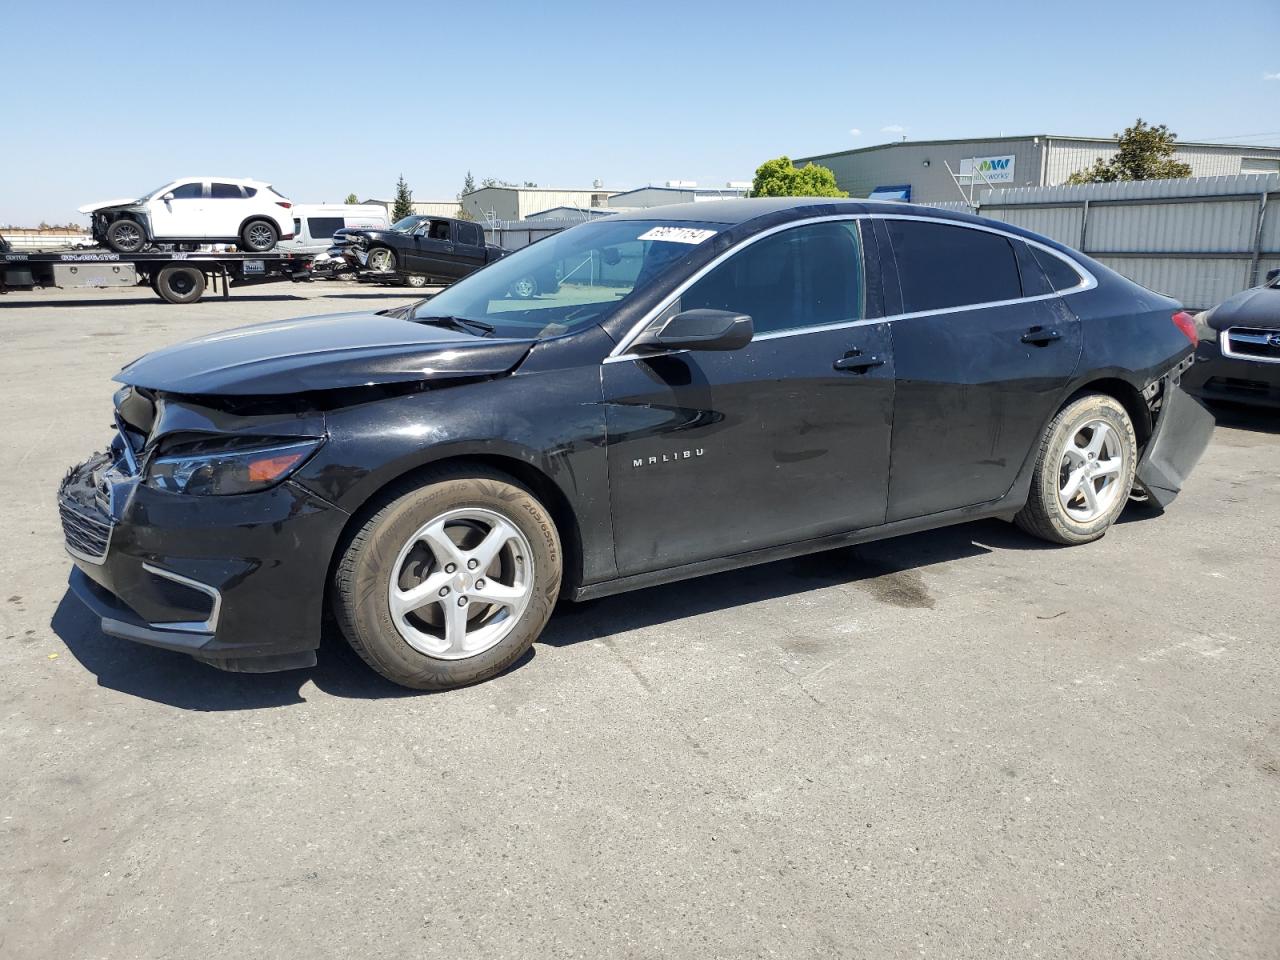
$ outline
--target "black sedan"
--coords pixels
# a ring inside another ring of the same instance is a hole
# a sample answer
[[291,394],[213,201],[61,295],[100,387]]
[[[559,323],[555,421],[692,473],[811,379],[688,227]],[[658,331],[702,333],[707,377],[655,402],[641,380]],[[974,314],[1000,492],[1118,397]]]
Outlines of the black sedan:
[[[657,208],[586,223],[513,254],[412,308],[275,322],[216,334],[144,356],[120,372],[111,448],[70,471],[58,496],[75,593],[99,615],[106,634],[180,651],[229,670],[275,670],[314,664],[326,603],[353,647],[382,675],[412,688],[442,688],[483,680],[515,662],[541,632],[559,596],[582,599],[972,519],[1000,516],[1055,544],[1084,544],[1105,534],[1136,487],[1159,509],[1170,503],[1210,438],[1212,418],[1178,386],[1196,331],[1178,305],[1053,242],[996,222],[901,204],[763,198]],[[554,292],[512,300],[508,288],[523,275],[555,275]]]
[[1239,293],[1196,317],[1199,339],[1194,368],[1187,373],[1184,385],[1188,391],[1207,400],[1222,400],[1280,408],[1280,270],[1271,271],[1265,284]]
[[333,238],[336,249],[353,269],[365,269],[376,274],[395,274],[428,282],[451,282],[507,255],[506,249],[486,242],[483,230],[474,222],[444,217],[415,215],[401,220],[387,229],[347,228],[336,231]]

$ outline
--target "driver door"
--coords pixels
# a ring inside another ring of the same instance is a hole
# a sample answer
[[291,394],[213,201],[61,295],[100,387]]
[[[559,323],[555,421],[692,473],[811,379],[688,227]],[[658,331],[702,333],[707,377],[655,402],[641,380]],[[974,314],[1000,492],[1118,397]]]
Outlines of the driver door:
[[693,284],[662,316],[694,308],[722,309],[751,314],[756,332],[750,345],[735,351],[688,351],[612,357],[602,365],[613,527],[618,572],[626,576],[882,524],[886,510],[894,379],[891,339],[877,297],[870,298],[858,220],[800,225],[765,237],[735,253]]
[[454,245],[450,221],[432,219],[423,222],[413,234],[411,250],[409,260],[413,264],[412,271],[443,278],[454,278],[461,275],[454,257]]
[[205,238],[208,234],[206,227],[206,184],[202,181],[192,181],[177,185],[148,203],[153,238],[161,242],[173,239],[197,240]]

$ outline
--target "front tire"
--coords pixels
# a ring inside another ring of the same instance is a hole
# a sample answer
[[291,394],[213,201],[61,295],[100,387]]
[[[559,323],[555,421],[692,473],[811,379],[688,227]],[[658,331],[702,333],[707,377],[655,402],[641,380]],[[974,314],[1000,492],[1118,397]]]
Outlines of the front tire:
[[397,272],[398,264],[395,252],[388,248],[382,247],[376,247],[368,252],[366,263],[367,269],[372,272],[381,274]]
[[1022,530],[1047,541],[1067,545],[1087,543],[1102,537],[1124,509],[1134,482],[1137,459],[1137,443],[1134,429],[1125,407],[1112,397],[1104,394],[1087,394],[1066,405],[1049,424],[1042,438],[1027,503],[1014,519]]
[[146,236],[143,227],[136,221],[127,219],[115,220],[106,230],[106,239],[108,246],[113,250],[120,253],[132,253],[141,251],[146,244]]
[[245,224],[240,235],[240,243],[242,251],[258,253],[266,252],[274,248],[277,244],[279,235],[276,226],[268,220],[262,219],[254,219]]
[[333,597],[336,616],[350,645],[375,670],[394,683],[416,689],[448,689],[487,680],[520,659],[544,628],[558,596],[562,569],[561,543],[550,515],[538,500],[510,477],[473,468],[444,468],[421,478],[418,485],[393,491],[354,533],[340,557],[335,573]]

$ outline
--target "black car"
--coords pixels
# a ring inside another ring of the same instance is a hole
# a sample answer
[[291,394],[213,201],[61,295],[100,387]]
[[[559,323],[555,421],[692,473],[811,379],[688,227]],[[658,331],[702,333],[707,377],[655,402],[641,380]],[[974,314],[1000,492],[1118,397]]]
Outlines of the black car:
[[1271,270],[1264,285],[1240,292],[1216,307],[1196,316],[1199,339],[1195,365],[1185,376],[1184,385],[1188,391],[1207,400],[1223,400],[1280,408],[1280,270]]
[[[1208,442],[1213,420],[1178,385],[1196,331],[1178,305],[1055,243],[1005,224],[903,204],[783,198],[690,204],[626,213],[581,225],[517,252],[409,309],[283,321],[223,332],[149,354],[120,371],[111,448],[70,471],[58,495],[76,594],[98,614],[106,634],[181,651],[228,670],[274,670],[313,664],[327,604],[353,647],[384,676],[412,688],[443,688],[490,678],[528,650],[561,595],[582,599],[972,519],[1000,516],[1053,543],[1080,544],[1103,536],[1136,487],[1159,509],[1170,502]],[[548,270],[560,278],[555,293],[514,301],[507,289],[519,277]]]
[[415,215],[398,221],[387,229],[364,229],[344,228],[334,233],[334,246],[354,269],[366,269],[375,274],[396,274],[420,279],[425,282],[453,282],[505,256],[507,250],[486,242],[483,230],[474,222],[443,217]]

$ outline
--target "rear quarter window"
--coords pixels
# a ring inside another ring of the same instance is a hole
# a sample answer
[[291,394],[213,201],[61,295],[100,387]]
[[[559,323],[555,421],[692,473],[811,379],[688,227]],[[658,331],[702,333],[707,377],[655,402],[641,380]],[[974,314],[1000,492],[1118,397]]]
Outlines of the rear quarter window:
[[1054,291],[1068,290],[1081,285],[1085,281],[1078,271],[1062,258],[1043,250],[1032,247],[1032,252],[1046,275],[1050,284]]
[[888,219],[886,225],[891,240],[900,278],[904,312],[910,313],[960,307],[1017,299],[1024,295],[1013,247],[1007,238],[1000,234],[950,224]]

